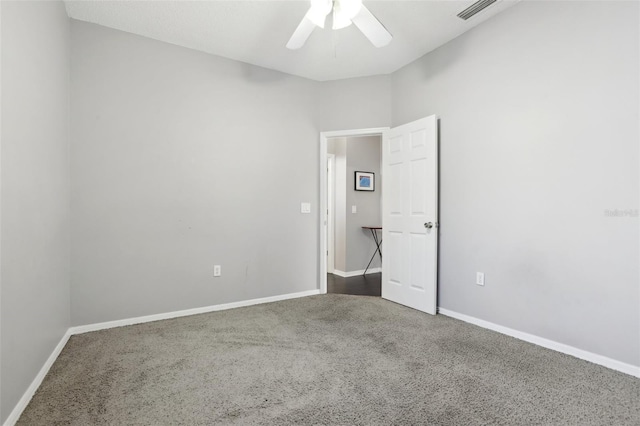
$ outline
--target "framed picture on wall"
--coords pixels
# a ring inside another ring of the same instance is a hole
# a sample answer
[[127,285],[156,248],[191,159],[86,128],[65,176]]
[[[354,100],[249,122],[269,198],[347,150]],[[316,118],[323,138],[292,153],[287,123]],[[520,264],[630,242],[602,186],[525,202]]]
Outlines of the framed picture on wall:
[[375,191],[375,177],[374,173],[370,172],[355,171],[355,191]]

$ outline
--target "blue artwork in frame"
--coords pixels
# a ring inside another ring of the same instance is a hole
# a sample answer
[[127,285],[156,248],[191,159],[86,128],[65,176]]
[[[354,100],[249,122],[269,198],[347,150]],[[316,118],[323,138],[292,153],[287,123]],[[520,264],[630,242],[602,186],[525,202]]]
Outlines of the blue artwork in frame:
[[355,191],[375,191],[375,176],[373,172],[369,172],[355,171]]

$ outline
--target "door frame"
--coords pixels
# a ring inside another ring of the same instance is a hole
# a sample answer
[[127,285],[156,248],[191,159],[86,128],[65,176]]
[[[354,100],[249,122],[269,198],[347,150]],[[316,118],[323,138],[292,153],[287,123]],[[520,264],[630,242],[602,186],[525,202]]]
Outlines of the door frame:
[[340,137],[371,136],[379,136],[382,138],[384,131],[391,129],[388,127],[380,127],[376,128],[369,128],[346,130],[321,132],[319,148],[320,152],[320,189],[319,212],[319,224],[320,246],[318,254],[319,266],[319,294],[327,294],[327,258],[326,254],[327,250],[327,191],[327,155],[328,139]]
[[328,190],[327,201],[327,273],[333,273],[335,268],[335,175],[335,154],[327,154],[327,186]]

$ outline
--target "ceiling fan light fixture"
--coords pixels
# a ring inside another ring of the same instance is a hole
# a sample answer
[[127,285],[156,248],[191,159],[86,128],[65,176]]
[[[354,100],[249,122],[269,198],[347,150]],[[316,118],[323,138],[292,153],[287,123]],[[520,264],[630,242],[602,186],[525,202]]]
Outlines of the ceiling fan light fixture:
[[331,11],[333,5],[331,0],[311,0],[311,7],[305,16],[318,27],[323,28],[325,23],[326,17]]
[[347,27],[352,24],[352,20],[360,11],[362,7],[362,0],[336,0],[333,7],[333,25],[332,29],[336,30]]
[[352,24],[352,21],[343,14],[339,13],[339,9],[335,8],[334,7],[333,14],[333,24],[332,29],[335,30],[342,29],[347,27]]
[[326,16],[333,10],[333,30],[344,28],[353,23],[374,46],[378,48],[388,45],[392,39],[392,35],[389,32],[375,16],[362,4],[362,0],[310,0],[311,6],[293,33],[286,45],[288,49],[295,50],[300,48],[304,45],[316,26],[323,28],[326,20]]

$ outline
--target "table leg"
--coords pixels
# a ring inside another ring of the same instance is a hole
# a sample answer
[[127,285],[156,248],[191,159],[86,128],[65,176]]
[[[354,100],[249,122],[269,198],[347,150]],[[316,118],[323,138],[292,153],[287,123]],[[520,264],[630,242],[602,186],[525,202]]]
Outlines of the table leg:
[[370,229],[376,245],[376,249],[373,254],[363,274],[364,275],[366,275],[366,271],[367,272],[370,265],[375,257],[376,253],[378,253],[380,257],[381,262],[382,260],[382,255],[380,246],[382,242],[382,239],[378,239],[378,236],[376,230],[372,229]]

